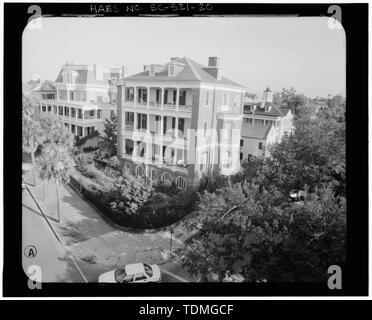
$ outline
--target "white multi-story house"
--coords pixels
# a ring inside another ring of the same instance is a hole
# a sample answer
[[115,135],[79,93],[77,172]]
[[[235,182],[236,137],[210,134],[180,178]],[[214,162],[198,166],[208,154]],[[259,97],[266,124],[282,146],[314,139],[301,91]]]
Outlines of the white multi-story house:
[[272,144],[281,142],[284,135],[290,134],[294,131],[293,122],[293,115],[290,109],[278,106],[273,103],[273,94],[269,87],[263,92],[263,97],[261,101],[252,101],[246,98],[244,102],[243,120],[241,132],[240,151],[240,159],[243,160],[248,159],[252,156],[257,156],[259,157],[267,155],[267,147]]
[[78,136],[83,137],[91,133],[96,130],[102,134],[104,127],[104,118],[110,118],[112,113],[116,113],[117,80],[124,77],[124,68],[118,69],[113,69],[105,68],[94,65],[78,65],[71,63],[66,63],[61,69],[55,82],[44,82],[38,90],[34,91],[33,96],[38,106],[39,112],[53,114],[59,118],[72,133]]
[[239,151],[240,132],[245,88],[238,84],[222,76],[219,57],[210,57],[208,66],[204,66],[186,57],[181,58],[171,58],[169,62],[163,65],[154,64],[146,66],[142,72],[125,78],[118,83],[118,157],[124,161],[127,168],[137,175],[145,175],[155,182],[174,183],[178,188],[195,187],[203,175],[216,171],[226,175],[233,174],[240,169]]

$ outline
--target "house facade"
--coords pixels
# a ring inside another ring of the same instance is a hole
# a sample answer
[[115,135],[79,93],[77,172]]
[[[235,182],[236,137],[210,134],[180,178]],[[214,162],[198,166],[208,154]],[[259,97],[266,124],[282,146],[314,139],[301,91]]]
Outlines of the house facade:
[[33,97],[39,112],[53,114],[74,134],[80,137],[87,136],[96,130],[103,134],[104,124],[104,118],[110,118],[112,113],[116,113],[117,88],[116,86],[119,79],[124,77],[124,68],[120,69],[111,69],[98,66],[78,65],[71,63],[66,63],[61,69],[55,82],[44,82],[39,89],[33,92]]
[[127,169],[134,174],[149,177],[152,181],[169,185],[173,184],[180,189],[196,186],[203,175],[216,171],[226,175],[233,174],[240,169],[239,150],[240,133],[245,89],[240,85],[222,76],[219,57],[209,57],[208,66],[204,66],[186,57],[181,58],[171,58],[169,62],[161,65],[155,64],[144,66],[143,72],[124,78],[118,82],[118,158],[123,160]]
[[248,159],[253,156],[262,157],[267,155],[267,147],[272,144],[281,142],[284,135],[288,135],[292,134],[294,129],[293,124],[293,115],[290,109],[278,106],[273,103],[273,97],[272,92],[269,87],[263,92],[263,97],[261,101],[252,101],[246,98],[244,102],[243,119],[241,132],[240,151],[240,160],[242,161]]

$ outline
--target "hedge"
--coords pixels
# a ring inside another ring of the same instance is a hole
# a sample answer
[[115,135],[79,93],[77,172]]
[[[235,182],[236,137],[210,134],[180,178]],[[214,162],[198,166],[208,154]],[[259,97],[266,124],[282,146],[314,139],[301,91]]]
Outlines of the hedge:
[[100,194],[83,185],[75,178],[71,175],[70,180],[71,186],[78,190],[82,195],[104,214],[105,217],[113,223],[126,228],[143,229],[157,229],[166,227],[178,221],[192,211],[192,205],[195,201],[196,195],[190,195],[187,203],[180,203],[174,200],[172,207],[167,210],[158,211],[154,213],[152,209],[151,205],[146,205],[137,212],[131,215],[115,211],[105,202]]

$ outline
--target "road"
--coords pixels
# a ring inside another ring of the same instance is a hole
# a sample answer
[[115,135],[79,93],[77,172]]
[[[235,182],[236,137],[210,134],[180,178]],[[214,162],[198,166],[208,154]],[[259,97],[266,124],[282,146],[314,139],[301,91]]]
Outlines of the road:
[[[163,233],[146,235],[135,235],[111,229],[96,213],[94,216],[94,231],[99,227],[100,233],[91,235],[89,239],[84,238],[90,233],[85,233],[86,229],[74,229],[74,238],[77,242],[71,245],[66,245],[66,239],[71,241],[71,234],[60,228],[59,224],[51,219],[46,220],[29,192],[24,189],[22,198],[23,208],[22,212],[23,218],[23,266],[26,273],[31,264],[40,266],[42,273],[42,282],[97,282],[98,276],[104,272],[115,269],[120,264],[134,262],[133,248],[147,249],[156,247],[160,243],[168,243],[167,234]],[[182,267],[182,260],[178,260],[164,263],[160,263],[162,274],[163,282],[182,282],[195,281]],[[137,255],[137,260],[159,259],[152,251],[145,251],[143,255],[139,251]],[[35,195],[35,199],[47,215],[53,215],[45,207],[44,202]],[[26,257],[30,252],[30,246],[36,247],[36,256]],[[61,212],[66,215],[67,211],[72,212],[72,208]],[[94,253],[91,259],[87,259],[89,253]],[[88,207],[84,207],[83,213],[86,214]],[[89,221],[84,220],[85,228]],[[77,197],[76,201],[84,201]],[[68,190],[70,196],[73,191]],[[66,226],[71,227],[71,223]],[[93,230],[92,226],[89,231]]]

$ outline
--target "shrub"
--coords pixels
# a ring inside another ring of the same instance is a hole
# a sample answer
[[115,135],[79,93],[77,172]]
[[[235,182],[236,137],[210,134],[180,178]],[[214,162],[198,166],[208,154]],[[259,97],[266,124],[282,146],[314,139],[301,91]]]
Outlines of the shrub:
[[105,198],[108,203],[113,210],[119,214],[125,213],[131,215],[136,213],[150,198],[153,190],[152,186],[143,179],[139,177],[135,177],[131,175],[126,175],[124,178],[122,177],[117,178],[114,184],[114,189],[111,191],[105,194]]

